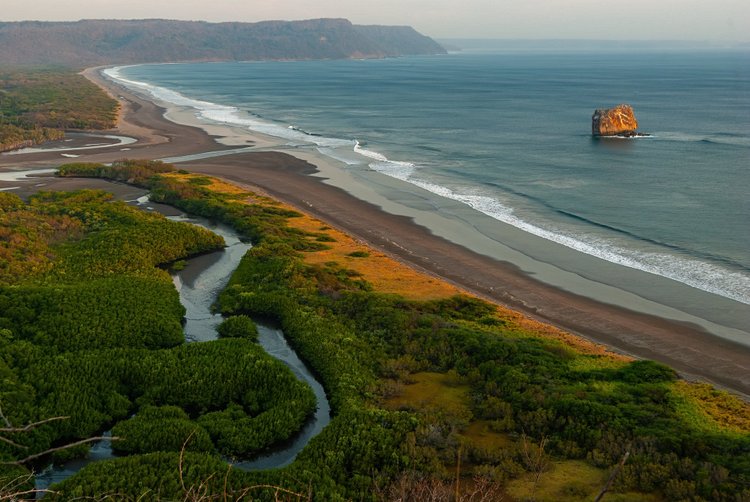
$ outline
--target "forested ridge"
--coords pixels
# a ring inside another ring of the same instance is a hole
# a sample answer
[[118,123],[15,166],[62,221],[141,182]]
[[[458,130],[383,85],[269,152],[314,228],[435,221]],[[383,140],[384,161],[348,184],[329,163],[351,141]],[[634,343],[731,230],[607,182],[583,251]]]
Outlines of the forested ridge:
[[30,146],[52,140],[63,139],[65,130],[97,130],[113,128],[116,124],[118,104],[95,85],[82,76],[69,71],[49,68],[25,69],[0,69],[0,152]]
[[[174,450],[178,442],[157,427],[150,440],[137,434],[133,444],[122,450],[139,454],[91,465],[56,488],[62,500],[75,496],[117,493],[134,500],[147,493],[166,499],[184,498],[187,487],[199,484],[210,494],[236,498],[251,486],[268,485],[291,490],[281,499],[348,500],[451,500],[457,494],[461,500],[500,500],[506,496],[528,500],[593,500],[616,465],[624,462],[604,500],[750,501],[750,415],[747,404],[707,385],[682,382],[669,367],[650,361],[633,361],[550,335],[479,299],[463,295],[425,300],[374,291],[366,267],[351,265],[366,262],[370,254],[363,249],[336,260],[315,263],[308,257],[328,252],[338,244],[333,230],[312,220],[304,231],[297,222],[309,218],[261,195],[223,188],[217,181],[186,173],[143,171],[137,162],[123,163],[120,171],[93,165],[66,166],[62,173],[127,178],[150,189],[153,199],[233,226],[254,242],[219,301],[223,314],[273,318],[325,386],[334,415],[330,424],[284,470],[250,473],[228,468],[211,453],[220,444],[231,444],[231,438],[209,444],[228,424],[243,423],[241,403],[201,415],[196,421],[205,430],[183,456]],[[144,392],[142,415],[120,424],[117,430],[149,431],[155,420],[168,420],[175,431],[186,431],[197,405],[180,400],[165,401],[158,392]],[[120,399],[97,383],[90,392],[92,396],[106,395],[115,413]],[[274,500],[278,492],[252,488],[252,500]],[[169,349],[165,364],[190,352],[189,347]]]
[[139,20],[85,20],[73,22],[45,22],[33,21],[0,23],[0,64],[13,65],[62,65],[78,69],[89,66],[156,62],[235,60],[233,61],[264,60],[375,58],[419,54],[443,54],[446,50],[433,40],[407,26],[357,26],[345,19],[315,19],[299,21],[266,21],[254,23],[231,22],[217,23],[155,19]]

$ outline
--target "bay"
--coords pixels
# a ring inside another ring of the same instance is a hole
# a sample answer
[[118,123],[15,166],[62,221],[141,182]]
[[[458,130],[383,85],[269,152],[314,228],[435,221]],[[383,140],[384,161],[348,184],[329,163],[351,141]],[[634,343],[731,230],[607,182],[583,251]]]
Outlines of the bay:
[[[513,245],[520,252],[595,281],[613,285],[697,315],[725,319],[731,326],[742,328],[750,299],[750,175],[750,60],[744,51],[622,51],[613,52],[581,51],[469,51],[441,56],[372,60],[174,64],[134,66],[117,70],[119,77],[147,83],[156,98],[195,109],[201,119],[231,124],[279,137],[288,148],[314,148],[365,183],[371,183],[387,197],[403,199],[398,191],[418,189],[471,209],[460,213],[464,222],[493,239],[503,240],[501,227],[489,229],[488,218],[594,259],[569,259],[555,247]],[[625,101],[635,108],[641,130],[652,136],[638,139],[592,139],[589,120],[594,108],[611,106]],[[374,175],[386,176],[402,185],[374,182]],[[601,262],[618,267],[600,275]],[[438,211],[451,211],[450,205],[440,204]]]

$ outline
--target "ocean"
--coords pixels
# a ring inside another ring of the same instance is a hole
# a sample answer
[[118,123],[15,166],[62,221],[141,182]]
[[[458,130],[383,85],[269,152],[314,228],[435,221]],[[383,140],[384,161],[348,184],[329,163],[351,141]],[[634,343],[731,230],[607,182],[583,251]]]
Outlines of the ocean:
[[[286,151],[311,151],[328,159],[353,180],[400,206],[404,214],[434,213],[463,227],[464,235],[455,239],[488,255],[495,251],[479,242],[498,242],[497,258],[514,262],[513,256],[528,257],[534,264],[515,262],[527,272],[551,284],[594,296],[601,285],[626,293],[629,308],[649,303],[666,308],[652,312],[705,325],[706,329],[749,345],[750,295],[750,51],[624,50],[611,51],[473,50],[434,56],[371,60],[173,64],[129,66],[107,72],[161,101],[193,111],[198,120],[235,126],[275,136]],[[621,103],[633,105],[641,130],[650,137],[597,139],[590,136],[593,110]],[[439,220],[426,220],[434,232],[440,234]]]

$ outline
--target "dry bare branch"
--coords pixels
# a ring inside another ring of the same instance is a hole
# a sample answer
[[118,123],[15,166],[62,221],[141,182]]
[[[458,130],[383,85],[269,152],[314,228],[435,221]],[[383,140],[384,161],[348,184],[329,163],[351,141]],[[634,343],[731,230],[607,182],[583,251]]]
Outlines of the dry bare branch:
[[630,454],[630,450],[627,450],[621,460],[611,474],[606,483],[600,492],[596,497],[594,502],[599,502],[603,498],[605,494],[609,489],[626,462]]
[[1,436],[0,437],[0,441],[1,441],[12,446],[22,449],[27,449],[28,447],[24,445],[19,444],[5,437]]
[[[54,421],[69,419],[69,416],[59,416],[57,417],[51,417],[37,422],[31,423],[21,427],[13,427],[11,424],[6,427],[0,428],[0,433],[16,433],[27,432],[41,425]],[[6,421],[7,424],[7,418]]]
[[98,437],[93,437],[67,444],[59,447],[51,448],[41,452],[28,456],[24,459],[12,461],[0,462],[0,464],[9,465],[21,465],[41,457],[52,453],[95,441],[106,440],[119,440],[119,437],[113,437],[102,436]]
[[47,489],[38,489],[34,488],[30,489],[24,489],[24,486],[28,484],[33,478],[33,472],[26,475],[21,475],[8,480],[4,485],[0,486],[0,501],[7,501],[14,502],[20,500],[27,500],[29,495],[35,497],[41,494],[56,493]]
[[5,415],[4,414],[2,410],[2,406],[0,404],[0,419],[2,419],[6,426],[7,427],[12,427],[12,425]]

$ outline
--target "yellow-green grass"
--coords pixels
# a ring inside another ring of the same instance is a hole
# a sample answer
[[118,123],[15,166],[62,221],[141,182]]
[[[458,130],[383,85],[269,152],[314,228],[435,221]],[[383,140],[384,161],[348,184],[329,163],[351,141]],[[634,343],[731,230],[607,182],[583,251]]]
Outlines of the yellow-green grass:
[[[465,447],[478,448],[489,452],[493,452],[513,447],[513,440],[506,434],[497,432],[492,429],[492,423],[487,420],[473,420],[470,409],[469,386],[461,382],[455,374],[449,373],[445,374],[429,372],[423,372],[409,375],[407,384],[402,386],[399,394],[385,401],[385,406],[390,409],[401,410],[405,409],[430,414],[437,414],[450,417],[466,424],[460,431],[458,436]],[[466,473],[471,471],[471,465],[465,462],[463,468]]]
[[724,391],[719,390],[708,384],[677,381],[672,386],[672,396],[681,419],[696,429],[708,432],[729,432],[741,435],[746,435],[750,433],[750,404]]
[[[204,176],[186,172],[172,172],[161,175],[185,183],[194,183],[198,181],[205,183],[204,187],[213,192],[231,196],[239,202],[249,204],[259,203],[262,200],[256,194],[240,187],[215,177]],[[263,202],[270,203],[273,199],[264,198]]]
[[627,365],[629,361],[627,358],[613,357],[604,357],[596,355],[586,354],[576,354],[570,361],[568,366],[571,371],[578,372],[584,372],[600,370],[615,370],[620,369]]
[[372,249],[365,244],[338,230],[330,227],[319,220],[308,215],[304,215],[300,218],[290,219],[288,223],[292,227],[311,233],[324,234],[328,237],[325,243],[328,249],[306,253],[304,258],[307,263],[314,264],[337,263],[342,267],[356,271],[360,277],[370,283],[375,291],[382,293],[395,294],[414,300],[429,300],[447,298],[464,292],[455,286],[424,273],[419,272],[379,251]]
[[[514,498],[521,501],[526,500],[534,500],[538,502],[588,502],[594,499],[606,483],[609,473],[601,469],[596,468],[582,461],[570,460],[551,462],[548,469],[540,475],[535,484],[535,474],[528,473],[518,479],[510,481],[506,486],[506,491]],[[652,494],[646,494],[633,492],[625,493],[608,492],[604,499],[608,502],[659,502],[660,498]]]
[[510,448],[515,444],[508,434],[496,432],[492,428],[492,422],[487,420],[478,420],[472,422],[462,431],[460,435],[467,445],[490,451],[496,451]]
[[413,409],[422,410],[431,409],[470,415],[468,394],[469,386],[462,383],[456,375],[448,373],[421,372],[409,375],[407,384],[402,386],[399,394],[386,400],[385,406],[392,409]]

